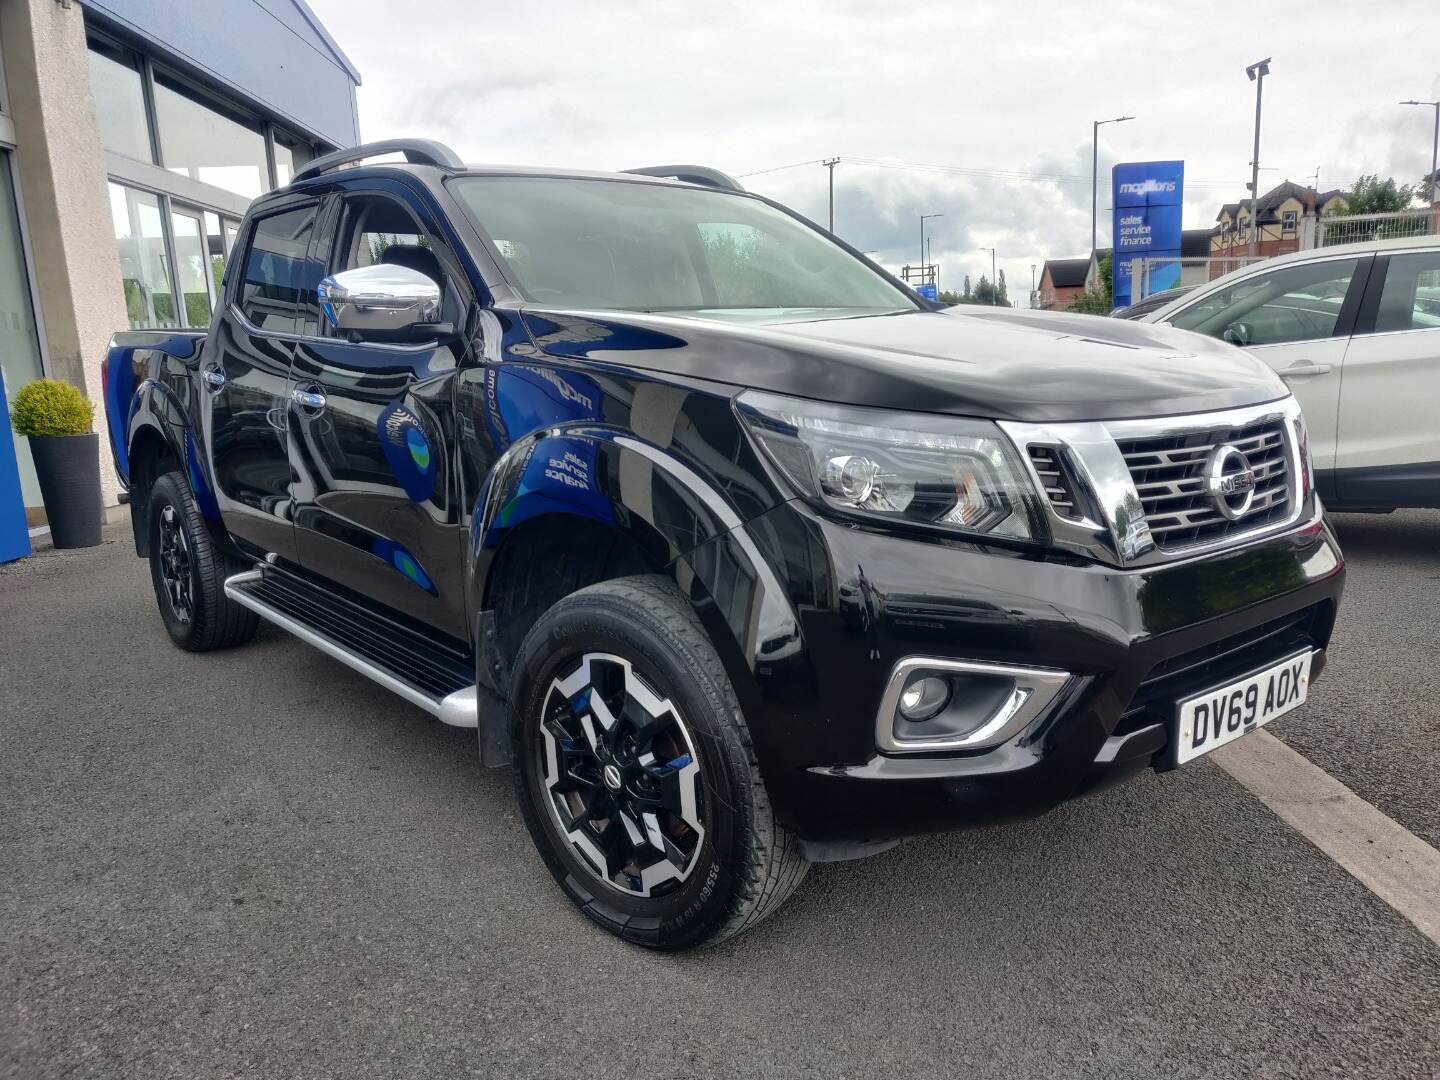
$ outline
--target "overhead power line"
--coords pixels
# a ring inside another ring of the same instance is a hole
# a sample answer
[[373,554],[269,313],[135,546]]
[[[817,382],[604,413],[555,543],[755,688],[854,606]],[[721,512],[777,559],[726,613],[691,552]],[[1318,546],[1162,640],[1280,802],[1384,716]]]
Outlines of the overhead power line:
[[[1005,170],[932,163],[914,162],[892,159],[841,156],[840,164],[992,179],[1054,183],[1091,183],[1090,174],[1047,173],[1024,170]],[[822,163],[822,159],[811,159],[806,161],[787,164],[740,174],[739,178],[762,175]],[[1186,184],[1193,186],[1235,188],[1243,186],[1242,182],[1231,180],[1208,180],[1186,178]]]
[[810,159],[810,160],[782,165],[740,174],[735,174],[737,179],[766,174],[816,164],[821,164],[823,159]]

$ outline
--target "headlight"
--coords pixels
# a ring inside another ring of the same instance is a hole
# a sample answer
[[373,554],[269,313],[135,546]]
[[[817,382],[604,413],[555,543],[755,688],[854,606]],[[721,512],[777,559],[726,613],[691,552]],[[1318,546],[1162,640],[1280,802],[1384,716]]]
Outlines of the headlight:
[[739,411],[769,458],[806,498],[844,513],[960,532],[1032,540],[1037,538],[1040,509],[1036,494],[1005,436],[992,422],[847,407],[750,391],[738,397]]

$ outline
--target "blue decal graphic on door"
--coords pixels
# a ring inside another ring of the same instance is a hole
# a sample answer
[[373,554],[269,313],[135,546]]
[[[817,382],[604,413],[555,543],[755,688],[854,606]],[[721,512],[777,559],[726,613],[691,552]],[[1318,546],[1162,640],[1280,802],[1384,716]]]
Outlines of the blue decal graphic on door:
[[420,418],[413,411],[396,402],[383,410],[377,420],[377,433],[385,459],[396,481],[410,499],[416,502],[422,502],[431,498],[434,488],[436,465],[430,442],[425,433]]
[[372,547],[373,553],[391,566],[415,585],[432,595],[439,595],[432,581],[410,553],[392,541],[377,538]]

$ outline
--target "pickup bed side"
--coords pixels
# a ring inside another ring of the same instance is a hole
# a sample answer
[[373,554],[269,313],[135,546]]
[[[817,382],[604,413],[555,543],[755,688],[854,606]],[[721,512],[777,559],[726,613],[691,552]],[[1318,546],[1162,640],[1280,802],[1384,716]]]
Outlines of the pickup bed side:
[[218,524],[219,517],[204,457],[204,443],[195,424],[198,364],[207,335],[204,330],[125,331],[112,336],[103,370],[107,427],[119,481],[129,493],[137,554],[147,555],[146,510],[150,487],[168,461],[183,465],[206,520]]

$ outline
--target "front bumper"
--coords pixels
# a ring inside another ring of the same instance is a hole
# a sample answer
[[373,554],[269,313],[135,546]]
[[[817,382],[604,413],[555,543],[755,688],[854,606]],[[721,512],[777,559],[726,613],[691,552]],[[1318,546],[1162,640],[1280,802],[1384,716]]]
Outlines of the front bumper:
[[[780,819],[811,844],[851,844],[1037,815],[1084,791],[1145,769],[1173,767],[1170,731],[1176,700],[1237,678],[1303,648],[1325,650],[1345,577],[1343,556],[1322,518],[1245,547],[1188,561],[1127,571],[1064,557],[1039,559],[998,548],[907,539],[826,520],[799,503],[787,503],[750,522],[746,532],[780,578],[797,615],[799,645],[767,654],[763,645],[746,659],[742,700],[773,804]],[[876,710],[895,663],[916,656],[1059,668],[1075,676],[1052,708],[1007,743],[986,751],[897,756],[876,750]]]

